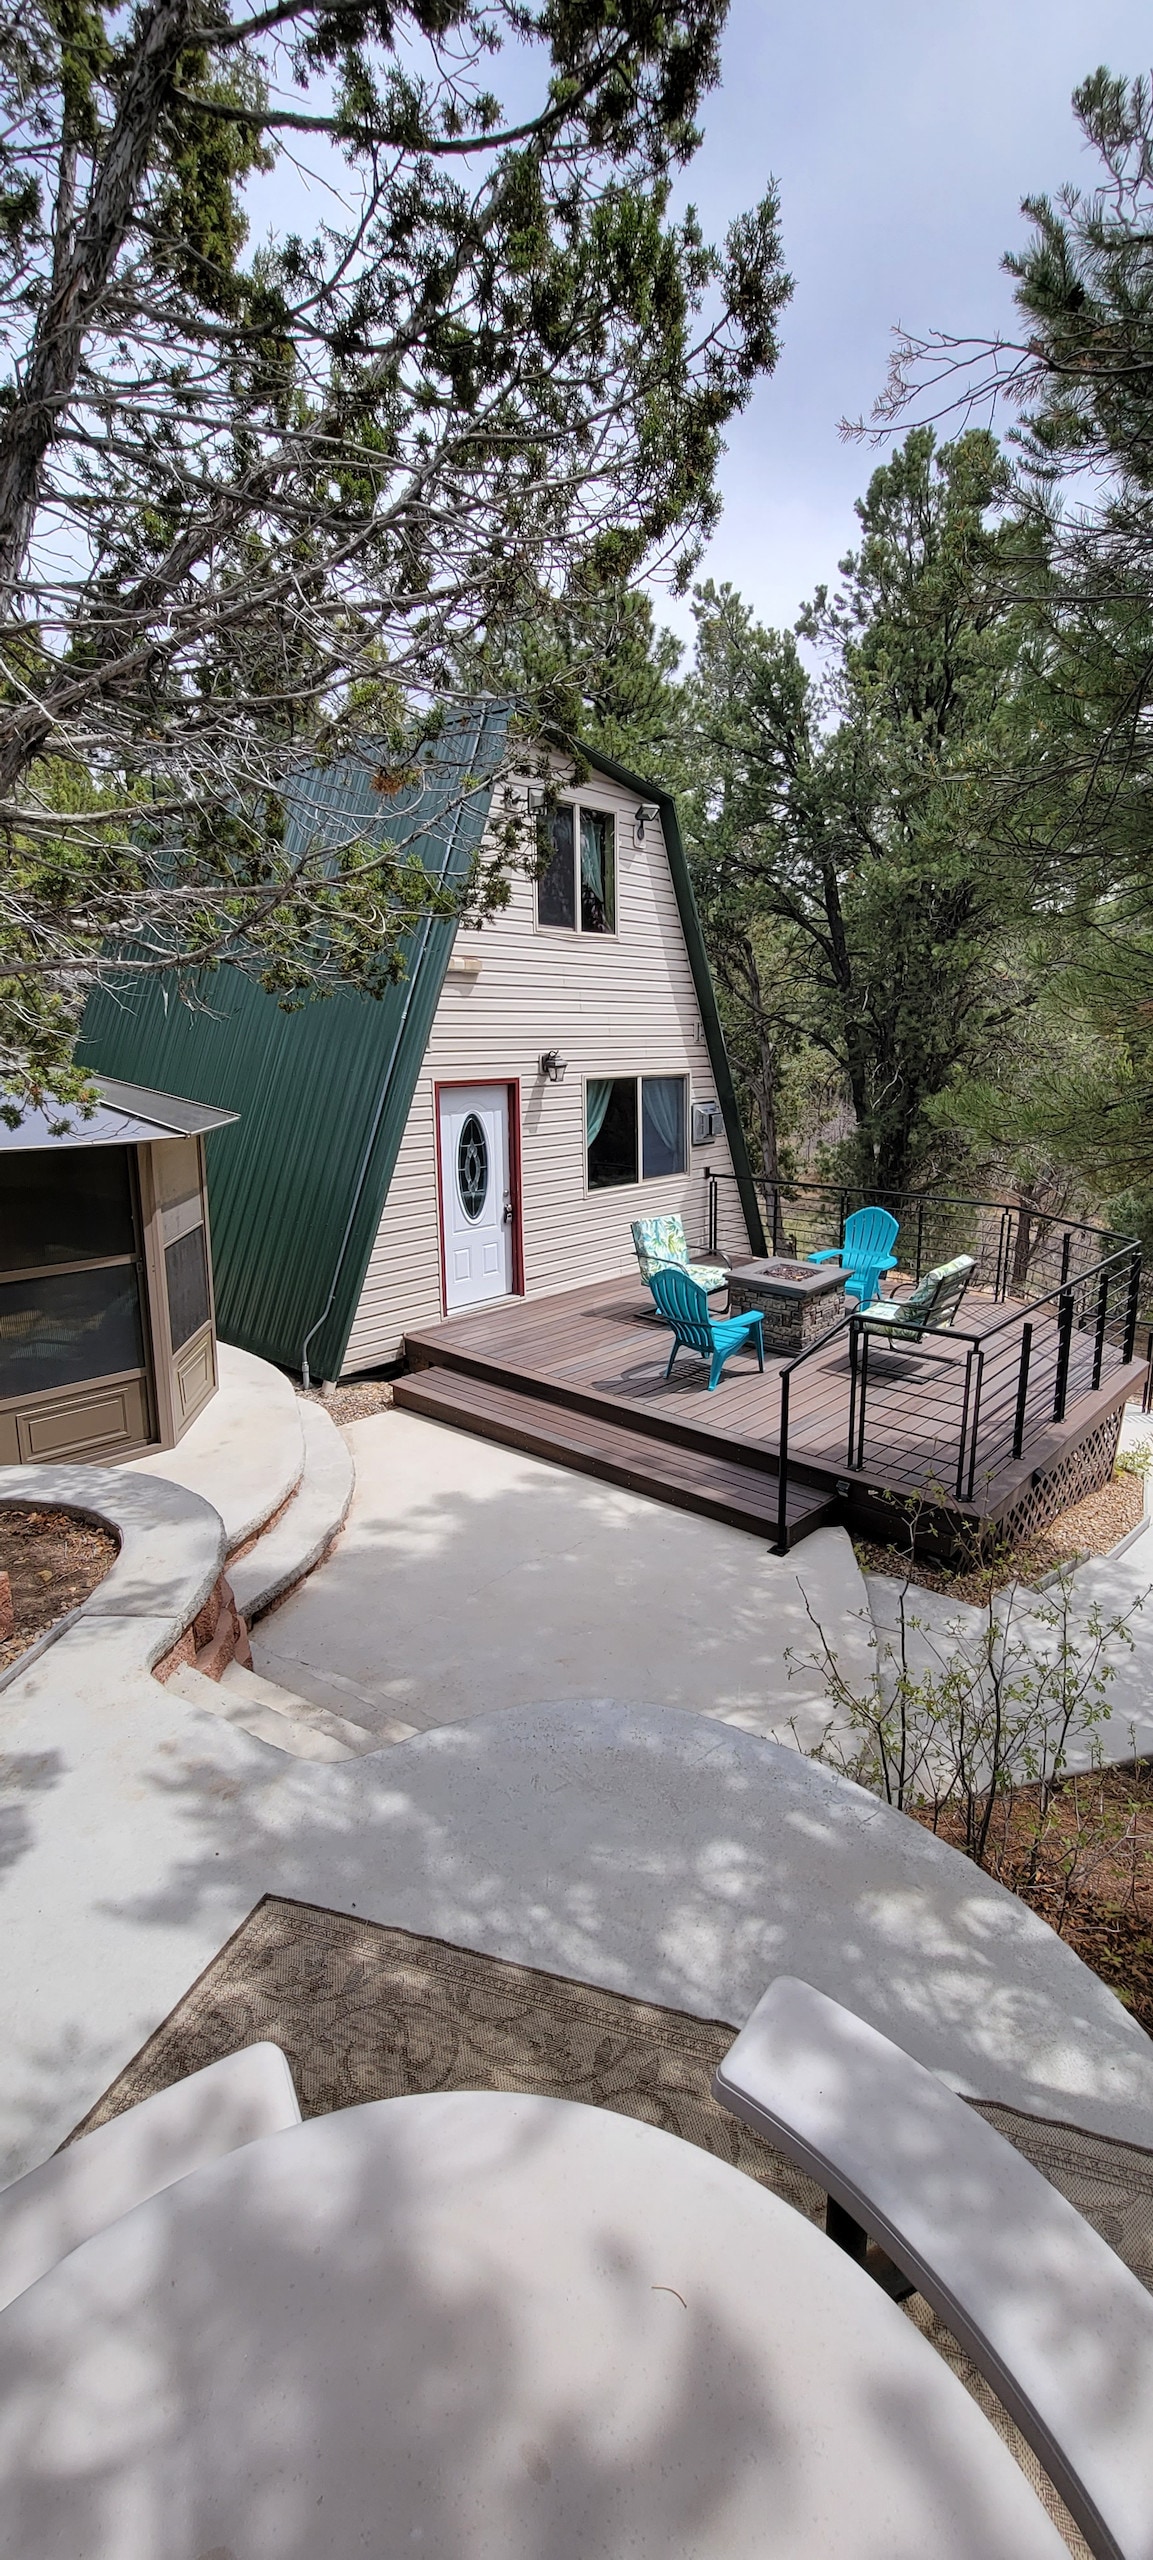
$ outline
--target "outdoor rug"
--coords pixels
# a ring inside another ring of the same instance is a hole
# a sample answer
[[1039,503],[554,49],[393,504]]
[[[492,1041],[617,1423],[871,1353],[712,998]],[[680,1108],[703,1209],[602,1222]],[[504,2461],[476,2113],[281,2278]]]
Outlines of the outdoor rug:
[[[736,2028],[349,1915],[271,1895],[263,1899],[69,2138],[80,2135],[221,2056],[265,2037],[280,2044],[289,2061],[305,2117],[376,2099],[439,2090],[508,2090],[543,2094],[614,2109],[693,2142],[767,2186],[810,2219],[824,2220],[824,2194],[783,2156],[721,2109],[709,2092],[712,2073],[733,2040]],[[1153,2152],[989,2103],[978,2110],[1055,2184],[1153,2291]],[[1087,2549],[1031,2452],[984,2382],[922,2300],[915,2296],[905,2308],[966,2384],[1010,2447],[1079,2560]]]

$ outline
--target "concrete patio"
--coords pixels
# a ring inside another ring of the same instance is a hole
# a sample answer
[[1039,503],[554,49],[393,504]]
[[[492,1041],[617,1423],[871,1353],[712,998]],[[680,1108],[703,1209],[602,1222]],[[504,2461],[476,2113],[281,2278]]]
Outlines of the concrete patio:
[[[813,1641],[805,1601],[839,1645],[867,1650],[872,1623],[844,1532],[823,1532],[792,1559],[769,1558],[746,1536],[405,1416],[386,1414],[350,1429],[360,1480],[345,1536],[323,1568],[258,1629],[261,1661],[324,1714],[335,1700],[363,1729],[362,1756],[324,1767],[247,1731],[149,1676],[195,1592],[177,1590],[170,1555],[132,1561],[132,1622],[108,1606],[71,1630],[0,1695],[3,1765],[4,2087],[0,2103],[0,2176],[12,2176],[61,2140],[265,1892],[301,1897],[738,2024],[774,1973],[796,1971],[869,2018],[965,2091],[1136,2142],[1153,2143],[1153,2046],[1113,1996],[1028,1909],[902,1817],[771,1737],[828,1720],[818,1680],[789,1684],[786,1647]],[[195,1590],[216,1571],[226,1534],[216,1513],[186,1489],[171,1495],[196,1556]]]

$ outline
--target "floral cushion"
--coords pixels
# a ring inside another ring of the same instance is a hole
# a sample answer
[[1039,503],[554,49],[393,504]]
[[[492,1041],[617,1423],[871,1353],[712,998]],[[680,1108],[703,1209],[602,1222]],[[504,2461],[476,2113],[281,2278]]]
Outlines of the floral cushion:
[[728,1272],[715,1266],[703,1266],[691,1262],[682,1219],[675,1215],[631,1221],[631,1231],[642,1277],[648,1282],[654,1269],[672,1263],[685,1270],[689,1276],[708,1292],[714,1292],[728,1285]]
[[654,1267],[672,1262],[687,1268],[689,1260],[688,1247],[682,1220],[678,1215],[632,1220],[631,1231],[642,1275],[647,1281]]

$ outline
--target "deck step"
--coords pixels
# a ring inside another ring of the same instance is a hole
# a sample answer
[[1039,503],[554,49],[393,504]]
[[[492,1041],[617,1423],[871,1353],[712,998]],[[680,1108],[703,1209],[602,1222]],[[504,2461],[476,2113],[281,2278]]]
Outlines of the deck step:
[[[777,1475],[770,1462],[762,1469],[639,1435],[635,1429],[526,1391],[442,1367],[425,1367],[395,1380],[394,1403],[399,1409],[481,1436],[774,1541],[777,1535]],[[840,1507],[835,1493],[797,1482],[789,1486],[787,1542],[790,1547],[813,1530],[838,1520]]]
[[[632,1404],[602,1387],[591,1386],[563,1372],[553,1376],[530,1360],[521,1370],[500,1350],[490,1354],[454,1338],[451,1326],[430,1334],[413,1333],[405,1336],[405,1352],[410,1374],[443,1370],[532,1394],[538,1401],[599,1419],[610,1412],[614,1427],[710,1457],[717,1453],[719,1436],[716,1420],[705,1423],[686,1419],[682,1413],[664,1406],[659,1397],[647,1397],[643,1403]],[[773,1464],[773,1453],[754,1441],[737,1438],[725,1442],[726,1463],[753,1468],[758,1475]],[[813,1467],[802,1459],[794,1462],[792,1473],[827,1497],[829,1471]],[[664,1325],[649,1328],[659,1356],[655,1365],[663,1389],[664,1357],[670,1336]]]

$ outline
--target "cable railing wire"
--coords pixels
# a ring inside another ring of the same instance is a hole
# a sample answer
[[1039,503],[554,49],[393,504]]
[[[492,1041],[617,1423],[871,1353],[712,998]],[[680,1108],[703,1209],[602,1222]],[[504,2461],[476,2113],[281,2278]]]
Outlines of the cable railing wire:
[[[1132,1363],[1139,1319],[1142,1267],[1139,1240],[1093,1223],[1045,1216],[1024,1204],[983,1201],[947,1195],[855,1191],[848,1186],[777,1184],[758,1182],[774,1254],[797,1258],[842,1242],[844,1221],[857,1205],[886,1205],[899,1221],[894,1253],[915,1284],[935,1263],[969,1251],[975,1263],[974,1279],[1005,1312],[980,1332],[960,1324],[905,1344],[887,1336],[881,1346],[885,1384],[891,1383],[893,1358],[919,1360],[917,1421],[947,1496],[971,1507],[980,1470],[985,1482],[1022,1457],[1031,1434],[1065,1420],[1073,1384],[1078,1395],[1100,1390],[1108,1352]],[[787,1545],[791,1434],[796,1430],[795,1374],[843,1335],[849,1354],[849,1411],[845,1466],[855,1476],[881,1471],[880,1459],[900,1454],[902,1416],[898,1400],[869,1398],[875,1338],[861,1312],[852,1312],[779,1370],[778,1547]],[[706,1169],[708,1245],[717,1251],[721,1185],[736,1179]],[[1153,1330],[1149,1329],[1143,1411],[1153,1410]],[[945,1373],[936,1399],[925,1384],[922,1364],[932,1361]],[[1088,1364],[1074,1350],[1083,1339],[1089,1350]]]

